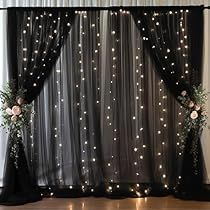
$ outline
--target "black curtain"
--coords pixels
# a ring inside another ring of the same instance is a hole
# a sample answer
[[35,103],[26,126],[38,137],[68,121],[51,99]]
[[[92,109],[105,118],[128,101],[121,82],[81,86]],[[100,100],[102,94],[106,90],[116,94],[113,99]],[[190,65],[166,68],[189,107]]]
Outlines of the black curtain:
[[[203,6],[199,7],[167,9],[141,10],[132,10],[132,14],[137,25],[155,62],[157,71],[163,80],[167,87],[176,98],[180,95],[183,90],[187,91],[190,96],[192,94],[193,86],[197,86],[201,83],[202,73],[202,64],[203,30]],[[181,177],[175,190],[176,196],[186,199],[209,199],[203,187],[203,162],[201,145],[200,140],[201,128],[189,131],[187,138],[184,143],[184,150]],[[194,146],[197,151],[197,156],[195,156],[192,151]]]
[[[183,109],[178,104],[176,99],[183,89],[191,93],[191,85],[200,83],[201,74],[202,32],[202,8],[175,8],[171,11],[167,9],[143,8],[137,8],[128,10],[118,9],[107,11],[78,11],[74,26],[70,33],[66,45],[62,44],[67,35],[72,20],[70,13],[63,9],[9,9],[9,26],[17,20],[16,27],[9,27],[9,42],[10,68],[11,78],[17,79],[17,88],[22,86],[27,89],[26,100],[31,103],[39,93],[43,84],[55,62],[63,45],[62,52],[60,57],[39,97],[34,102],[36,114],[31,125],[32,131],[26,130],[24,137],[27,157],[23,151],[23,144],[20,145],[21,151],[18,171],[14,166],[12,161],[8,158],[6,165],[5,176],[4,201],[8,204],[20,204],[41,199],[39,189],[36,189],[35,179],[51,195],[59,197],[72,197],[88,195],[104,195],[109,197],[128,196],[137,197],[153,195],[159,196],[171,193],[176,188],[177,196],[187,198],[195,198],[196,193],[201,195],[202,183],[202,167],[201,151],[199,135],[196,139],[194,133],[190,132],[186,144],[184,154],[181,150],[179,135],[182,122]],[[196,142],[199,153],[199,162],[196,166],[196,175],[193,163],[193,157],[190,153],[192,140]],[[199,22],[200,33],[194,32],[194,26],[195,20]],[[180,162],[184,162],[180,174]],[[200,56],[195,56],[195,51],[200,52]],[[29,171],[27,165],[26,156],[29,161]],[[132,12],[136,25],[133,20],[130,11]],[[19,35],[13,40],[13,35]],[[198,39],[195,44],[195,35]]]
[[[64,9],[35,9],[13,8],[8,10],[8,32],[9,36],[8,40],[9,64],[9,68],[10,78],[16,82],[16,90],[23,88],[26,90],[25,101],[30,104],[37,96],[41,90],[47,77],[48,77],[60,53],[60,50],[70,30],[74,15],[74,11],[68,11]],[[8,145],[3,184],[4,187],[0,199],[0,204],[11,205],[17,205],[36,201],[41,199],[41,193],[29,171],[23,144],[22,139],[19,139],[18,168],[14,165],[14,160],[9,156],[11,148],[8,143]],[[13,137],[9,134],[9,140]]]

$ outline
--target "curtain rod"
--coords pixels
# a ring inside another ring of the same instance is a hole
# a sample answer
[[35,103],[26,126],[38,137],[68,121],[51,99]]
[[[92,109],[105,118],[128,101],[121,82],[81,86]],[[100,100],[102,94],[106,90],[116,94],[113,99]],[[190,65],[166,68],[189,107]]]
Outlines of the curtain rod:
[[81,10],[109,10],[114,9],[112,10],[119,9],[133,9],[137,8],[152,9],[171,9],[190,8],[188,9],[192,8],[201,7],[204,9],[210,9],[210,6],[198,5],[189,5],[177,6],[173,5],[175,6],[116,6],[98,7],[84,7],[86,6],[82,7],[12,7],[0,8],[0,10],[15,9],[34,9],[57,9],[55,8],[64,9]]

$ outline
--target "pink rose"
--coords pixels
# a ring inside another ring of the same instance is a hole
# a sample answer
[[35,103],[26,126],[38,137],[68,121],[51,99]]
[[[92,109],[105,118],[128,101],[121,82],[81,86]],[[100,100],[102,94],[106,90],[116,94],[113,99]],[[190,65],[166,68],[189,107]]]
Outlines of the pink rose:
[[19,105],[23,104],[24,100],[23,98],[19,97],[17,100],[17,102]]
[[21,108],[18,106],[13,106],[12,109],[12,114],[15,115],[20,115],[21,113]]
[[13,115],[12,111],[9,107],[6,109],[6,113],[9,115]]
[[186,96],[187,93],[184,89],[181,93],[182,96]]
[[195,105],[195,110],[198,111],[199,111],[201,107],[199,105]]
[[17,116],[15,115],[14,114],[11,118],[12,123],[13,122],[16,122],[17,120]]
[[190,115],[191,119],[195,119],[199,116],[198,115],[197,111],[192,111]]
[[194,104],[191,100],[188,106],[190,108],[191,108],[195,105]]

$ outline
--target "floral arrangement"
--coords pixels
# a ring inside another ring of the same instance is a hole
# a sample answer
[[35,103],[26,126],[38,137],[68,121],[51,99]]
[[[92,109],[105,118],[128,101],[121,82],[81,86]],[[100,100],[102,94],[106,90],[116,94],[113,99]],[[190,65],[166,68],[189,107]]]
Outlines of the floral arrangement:
[[[197,138],[200,134],[202,130],[207,124],[207,114],[206,110],[205,105],[207,98],[207,94],[200,84],[198,87],[193,86],[193,90],[191,95],[188,94],[187,91],[183,90],[178,98],[182,105],[185,109],[185,115],[184,124],[182,130],[181,136],[180,136],[182,144],[182,149],[184,148],[186,139],[189,132],[195,132],[192,134],[196,137],[195,138],[192,143],[192,147],[191,152],[193,154],[194,158],[194,167],[196,168],[198,160],[198,155],[197,142],[199,138]],[[195,171],[195,175],[197,173],[196,169]]]
[[201,85],[200,85],[197,87],[193,86],[193,92],[192,96],[189,96],[187,92],[184,89],[181,93],[181,96],[178,96],[178,98],[181,102],[181,103],[185,109],[186,107],[186,112],[185,125],[187,126],[187,130],[191,130],[189,129],[198,127],[201,128],[206,126],[207,114],[206,110],[205,105],[207,99],[207,95],[204,89],[203,90]]
[[8,129],[10,137],[9,140],[10,153],[10,157],[14,159],[14,163],[17,169],[18,167],[18,158],[20,142],[22,141],[21,135],[22,129],[24,126],[28,126],[30,121],[31,114],[31,110],[32,106],[31,105],[26,103],[24,99],[24,96],[26,91],[24,89],[20,89],[16,91],[14,80],[6,85],[3,91],[0,91],[0,95],[1,103],[3,104],[1,108],[3,120],[1,126],[7,129]]

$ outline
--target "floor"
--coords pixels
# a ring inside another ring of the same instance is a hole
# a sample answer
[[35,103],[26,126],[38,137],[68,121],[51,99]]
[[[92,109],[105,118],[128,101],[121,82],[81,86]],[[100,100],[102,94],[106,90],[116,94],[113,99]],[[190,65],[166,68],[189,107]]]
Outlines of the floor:
[[157,198],[159,197],[141,198],[134,198],[118,200],[115,200],[103,198],[94,198],[88,197],[90,198],[81,198],[67,199],[53,198],[45,199],[39,202],[29,204],[22,206],[8,207],[4,206],[0,206],[0,210],[48,210],[46,209],[53,210],[120,210],[118,209],[125,210],[205,210],[210,210],[210,202],[206,202],[186,201],[176,199],[172,197],[165,197]]

